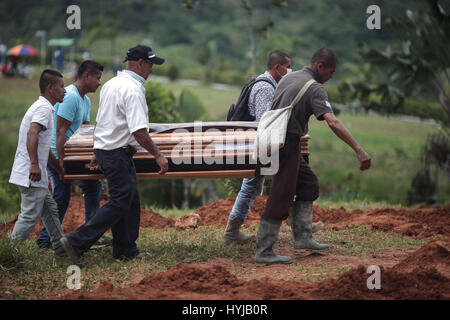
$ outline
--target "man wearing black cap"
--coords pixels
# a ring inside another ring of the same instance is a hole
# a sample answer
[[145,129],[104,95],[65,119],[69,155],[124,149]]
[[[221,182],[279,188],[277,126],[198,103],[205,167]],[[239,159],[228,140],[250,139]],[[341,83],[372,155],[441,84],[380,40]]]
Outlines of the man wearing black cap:
[[145,97],[145,89],[144,84],[152,70],[153,63],[159,65],[163,63],[164,59],[157,57],[150,47],[139,45],[128,50],[126,57],[127,65],[126,70],[118,71],[117,76],[105,83],[100,93],[100,100],[94,132],[94,154],[91,164],[91,169],[101,168],[108,182],[110,199],[97,213],[93,218],[72,233],[61,239],[62,247],[75,264],[80,264],[80,258],[98,239],[105,231],[111,228],[113,235],[113,258],[118,259],[132,259],[141,256],[135,242],[139,236],[140,213],[140,204],[137,183],[136,172],[132,157],[139,145],[146,149],[155,159],[160,168],[159,174],[164,174],[168,169],[168,161],[160,152],[159,148],[154,144],[148,133],[148,109]]

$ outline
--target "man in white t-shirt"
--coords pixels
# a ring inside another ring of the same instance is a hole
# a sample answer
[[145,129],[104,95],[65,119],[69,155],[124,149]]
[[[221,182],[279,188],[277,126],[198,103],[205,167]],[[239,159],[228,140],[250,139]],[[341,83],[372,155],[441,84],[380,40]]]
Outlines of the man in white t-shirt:
[[149,47],[139,45],[128,50],[126,58],[127,64],[126,70],[121,71],[113,78],[104,84],[100,93],[100,100],[94,133],[94,156],[91,162],[91,168],[100,167],[108,182],[110,199],[108,203],[98,210],[95,216],[82,226],[70,234],[61,239],[62,246],[75,264],[80,264],[80,258],[100,237],[107,230],[111,227],[113,238],[113,258],[118,259],[131,259],[141,257],[135,242],[139,236],[140,213],[140,204],[137,184],[136,171],[132,157],[139,145],[146,149],[155,159],[160,168],[159,174],[164,174],[168,169],[168,162],[149,136],[148,127],[149,122],[144,83],[152,71],[153,64],[161,65],[165,60],[157,57]]
[[[63,102],[55,104],[54,126],[52,131],[51,150],[63,168],[64,150],[64,145],[79,128],[83,124],[89,124],[90,120],[91,102],[87,94],[91,92],[95,92],[102,82],[100,82],[103,70],[103,66],[94,61],[88,60],[82,63],[78,69],[78,78],[74,83],[66,87],[66,92]],[[101,180],[84,180],[64,181],[52,166],[47,166],[51,181],[53,197],[58,205],[59,217],[62,224],[71,198],[72,190],[72,182],[80,187],[83,195],[85,208],[85,222],[95,215],[100,205],[102,189],[102,184]],[[43,228],[37,242],[38,246],[43,249],[51,246],[50,241],[47,231]],[[100,245],[112,245],[112,237],[102,236]]]
[[50,150],[50,143],[54,119],[54,105],[58,102],[62,102],[65,92],[63,77],[59,72],[47,69],[42,72],[39,82],[40,91],[42,95],[30,106],[23,118],[20,127],[18,144],[9,182],[18,186],[21,194],[21,212],[11,234],[11,239],[20,244],[27,238],[41,217],[49,233],[53,249],[57,250],[60,246],[60,239],[64,234],[58,216],[57,205],[49,191],[46,167],[48,162],[61,173],[63,171],[58,162]]

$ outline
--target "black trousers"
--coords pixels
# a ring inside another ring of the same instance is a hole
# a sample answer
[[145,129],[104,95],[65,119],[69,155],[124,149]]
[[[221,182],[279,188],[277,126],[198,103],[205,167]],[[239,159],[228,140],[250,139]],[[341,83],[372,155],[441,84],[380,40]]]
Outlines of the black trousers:
[[137,186],[136,170],[131,155],[126,152],[123,148],[112,150],[105,150],[95,149],[94,152],[101,168],[108,182],[109,192],[109,202],[100,208],[94,216],[89,221],[67,236],[68,240],[80,256],[86,251],[111,227],[113,237],[113,254],[114,258],[131,258],[139,254],[135,241],[137,240],[139,234],[140,216],[140,204]]
[[318,179],[305,160],[303,156],[301,156],[299,144],[300,140],[299,136],[287,133],[286,139],[284,147],[280,149],[279,158],[280,163],[278,173],[273,177],[269,195],[263,216],[268,219],[283,220],[288,217],[288,208],[293,204],[294,194],[296,197],[296,201],[315,201],[319,196],[319,188]]

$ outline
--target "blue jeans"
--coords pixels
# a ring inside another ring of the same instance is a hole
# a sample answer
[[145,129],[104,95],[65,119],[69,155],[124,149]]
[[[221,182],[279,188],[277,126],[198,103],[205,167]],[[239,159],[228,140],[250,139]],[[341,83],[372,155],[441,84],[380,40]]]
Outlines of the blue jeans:
[[[102,182],[99,180],[74,180],[73,182],[82,188],[85,206],[85,222],[89,221],[96,213],[99,207],[102,189]],[[53,197],[57,204],[59,217],[61,224],[62,224],[67,209],[69,204],[72,190],[72,182],[65,183],[60,179],[58,173],[49,164],[47,168],[50,175],[52,186]],[[40,243],[50,242],[50,238],[47,231],[44,226],[41,232],[40,236],[37,241]]]
[[18,186],[21,194],[21,212],[15,225],[10,238],[20,244],[26,239],[33,230],[39,219],[42,219],[43,223],[50,231],[49,239],[51,239],[53,249],[57,249],[60,245],[59,241],[64,235],[60,222],[58,218],[57,206],[48,189],[40,187],[27,187]]
[[255,178],[247,178],[243,179],[242,185],[229,216],[232,221],[237,219],[244,220],[247,218],[250,207],[258,196],[261,195],[264,182],[264,176],[256,175]]
[[138,255],[139,251],[135,242],[139,236],[140,213],[140,204],[137,183],[136,171],[132,157],[126,153],[125,149],[120,148],[112,150],[104,150],[94,149],[94,152],[102,171],[108,182],[109,192],[109,202],[102,206],[94,216],[89,221],[67,236],[68,240],[77,254],[81,256],[85,252],[102,236],[104,232],[111,228],[113,237],[113,257],[117,259],[122,258],[132,258]]

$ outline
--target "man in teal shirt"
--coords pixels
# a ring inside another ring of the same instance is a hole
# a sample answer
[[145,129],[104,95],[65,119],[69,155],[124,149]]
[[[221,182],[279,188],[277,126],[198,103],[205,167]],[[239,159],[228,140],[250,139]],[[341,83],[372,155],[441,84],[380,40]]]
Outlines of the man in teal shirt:
[[[63,102],[55,105],[55,109],[57,116],[61,117],[70,122],[70,124],[65,134],[66,142],[82,124],[90,124],[90,115],[91,103],[89,97],[85,94],[83,99],[74,83],[66,87],[66,94]],[[58,160],[58,155],[56,145],[56,130],[52,131],[51,148]],[[55,118],[55,129],[57,125],[57,118]]]
[[[82,124],[89,124],[91,103],[89,98],[85,93],[95,92],[101,84],[100,80],[102,75],[103,66],[94,61],[86,60],[80,66],[77,73],[77,79],[73,84],[66,87],[66,92],[63,102],[55,105],[55,122],[51,142],[51,149],[62,168],[63,166],[64,150],[64,144],[75,132]],[[48,166],[48,171],[50,175],[52,186],[53,196],[58,206],[59,219],[62,223],[69,204],[72,190],[72,182],[65,182],[53,167]],[[101,196],[102,184],[100,180],[75,180],[74,183],[81,187],[83,191],[85,206],[85,222],[94,216],[99,206]],[[44,227],[39,237],[37,243],[40,248],[47,248],[50,244],[50,238]],[[112,240],[110,238],[105,241],[103,238],[103,244],[111,244]]]

